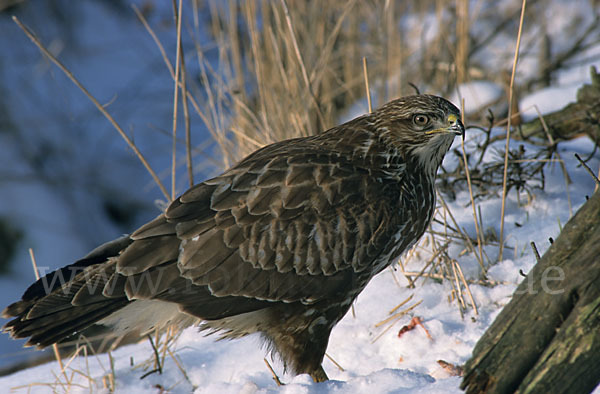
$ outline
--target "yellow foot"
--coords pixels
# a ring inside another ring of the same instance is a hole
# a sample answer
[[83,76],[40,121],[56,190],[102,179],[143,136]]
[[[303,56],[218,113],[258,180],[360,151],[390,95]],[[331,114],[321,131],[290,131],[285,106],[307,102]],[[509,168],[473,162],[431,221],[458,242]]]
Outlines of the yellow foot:
[[327,375],[323,369],[320,365],[317,369],[310,373],[310,375],[312,378],[316,383],[323,382],[328,380],[328,376]]

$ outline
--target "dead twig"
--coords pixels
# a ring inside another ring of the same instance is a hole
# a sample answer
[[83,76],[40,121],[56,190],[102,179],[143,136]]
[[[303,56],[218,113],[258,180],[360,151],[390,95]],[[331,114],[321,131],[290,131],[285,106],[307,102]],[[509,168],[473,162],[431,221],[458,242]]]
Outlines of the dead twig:
[[369,113],[372,113],[372,104],[370,91],[368,75],[367,61],[367,57],[363,57],[362,59],[363,63],[363,69],[365,84],[365,89],[368,102],[368,107]]
[[504,169],[502,193],[501,213],[500,234],[499,238],[500,244],[499,248],[498,261],[502,260],[504,244],[504,223],[507,188],[508,162],[509,152],[509,147],[512,115],[514,87],[514,83],[518,59],[524,20],[526,4],[527,0],[522,0],[522,6],[516,45],[509,88],[509,95],[508,116],[506,132],[505,154],[504,159]]
[[342,366],[327,353],[325,353],[325,355],[340,371],[344,372],[345,370]]
[[[461,146],[463,157],[465,173],[467,179],[467,183],[473,212],[473,218],[475,225],[477,237],[477,242],[479,254],[478,260],[483,267],[483,241],[481,231],[477,217],[477,213],[474,199],[470,174],[467,156],[464,144],[464,137],[461,140]],[[464,117],[464,98],[461,102],[461,110],[463,125],[465,120]]]
[[596,183],[596,185],[600,185],[600,180],[594,173],[590,168],[581,158],[576,152],[574,155],[575,157],[586,170],[589,173]]
[[536,257],[536,262],[539,263],[541,259],[540,255],[534,242],[532,242],[534,241],[530,242],[531,247],[534,253],[535,259]]
[[279,378],[270,364],[266,358],[263,359],[263,360],[270,371],[272,375],[275,382],[276,382],[277,386],[281,386],[284,385]]
[[144,156],[134,143],[115,120],[104,107],[79,81],[39,40],[35,34],[28,28],[15,16],[11,18],[23,31],[27,36],[38,48],[50,60],[73,82],[96,107],[114,127],[127,144],[134,152],[151,176],[165,197],[170,201],[170,196],[163,184]]
[[[54,354],[56,360],[66,381],[69,381],[65,371],[65,367],[62,362],[62,360],[59,349],[56,343],[52,345],[52,347]],[[40,279],[40,276],[36,260],[33,249],[29,247],[30,262],[31,260],[36,281]]]
[[290,35],[292,39],[293,49],[298,62],[300,66],[303,79],[309,94],[312,100],[316,110],[317,116],[321,125],[322,131],[327,129],[323,114],[320,107],[319,103],[313,91],[311,83],[309,79],[308,75],[302,55],[299,48],[295,32],[293,26],[289,10],[287,5],[286,0],[281,0],[281,2],[284,12],[286,23],[290,32]]
[[181,53],[182,46],[181,43],[181,22],[182,0],[179,0],[179,8],[177,5],[176,0],[172,0],[177,31],[176,60],[173,97],[173,110],[172,133],[172,155],[171,178],[171,200],[174,200],[176,195],[176,174],[177,160],[176,156],[177,138],[178,100],[179,89],[178,85],[180,77],[181,63],[182,58]]

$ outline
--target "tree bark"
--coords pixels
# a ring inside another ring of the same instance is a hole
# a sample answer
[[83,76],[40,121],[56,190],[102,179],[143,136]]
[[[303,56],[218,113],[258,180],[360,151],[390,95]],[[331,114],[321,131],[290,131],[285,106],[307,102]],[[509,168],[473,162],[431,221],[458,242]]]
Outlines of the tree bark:
[[590,393],[600,382],[600,190],[582,206],[575,216],[568,221],[560,235],[516,290],[511,300],[480,339],[474,349],[472,358],[466,363],[464,379],[460,387],[468,393]]

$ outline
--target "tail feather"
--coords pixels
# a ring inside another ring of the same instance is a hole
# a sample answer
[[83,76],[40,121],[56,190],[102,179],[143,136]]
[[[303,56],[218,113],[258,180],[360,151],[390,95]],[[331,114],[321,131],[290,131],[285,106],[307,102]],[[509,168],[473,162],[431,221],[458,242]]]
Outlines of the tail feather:
[[122,308],[130,302],[126,299],[122,299],[118,302],[114,301],[99,303],[93,307],[89,306],[84,308],[89,310],[84,314],[78,311],[77,316],[70,321],[62,323],[49,330],[45,330],[38,334],[32,335],[27,344],[36,346],[42,348],[59,342],[68,341],[74,336],[76,336],[99,320]]
[[54,294],[54,293],[32,304],[25,314],[23,313],[25,319],[30,320],[39,318],[73,308],[69,301],[73,298],[62,294]]
[[70,337],[79,333],[97,321],[109,315],[127,305],[130,301],[125,298],[120,300],[111,300],[81,307],[73,307],[72,310],[66,310],[52,315],[48,315],[38,319],[21,321],[8,329],[15,338],[31,337],[25,346],[35,346],[43,348],[55,343],[70,339]]
[[35,301],[46,296],[61,287],[72,279],[86,267],[104,263],[108,258],[116,256],[124,249],[133,242],[127,234],[117,239],[106,243],[98,247],[83,258],[74,263],[61,268],[49,273],[32,284],[24,293],[22,297],[22,301]]
[[[104,294],[104,290],[107,284],[115,273],[116,265],[116,261],[112,260],[101,265],[96,269],[88,274],[84,273],[78,280],[76,284],[77,291],[73,295],[71,302],[72,305],[77,306],[83,306],[92,303],[105,301],[107,297]],[[120,293],[121,297],[125,293]]]
[[118,255],[120,251],[132,242],[129,238],[122,237],[99,247],[77,262],[50,273],[37,281],[26,290],[21,300],[10,305],[1,313],[4,318],[14,318],[2,328],[14,338],[30,338],[26,346],[36,345],[42,348],[70,337],[127,305],[131,302],[123,292],[110,298],[102,295],[104,288],[114,274],[116,263],[112,257]]
[[[75,277],[67,281],[62,278],[59,280],[53,277],[52,280],[65,282],[62,286],[57,288],[42,298],[35,300],[35,302],[27,301],[19,301],[26,304],[30,307],[25,316],[26,319],[33,319],[70,309],[74,306],[83,306],[105,301],[106,297],[103,294],[103,290],[106,284],[115,272],[115,261],[109,261],[104,263],[89,267],[87,267]],[[28,308],[19,306],[15,308],[23,313]],[[57,276],[61,275],[60,271],[56,271]],[[46,277],[40,280],[44,280],[48,277]],[[44,285],[48,289],[48,285]]]

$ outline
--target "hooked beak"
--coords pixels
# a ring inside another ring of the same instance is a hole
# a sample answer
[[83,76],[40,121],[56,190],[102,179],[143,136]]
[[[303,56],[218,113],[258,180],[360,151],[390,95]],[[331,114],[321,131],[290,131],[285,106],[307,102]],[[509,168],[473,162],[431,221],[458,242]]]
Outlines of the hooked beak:
[[465,136],[465,128],[462,122],[458,116],[454,114],[449,114],[446,120],[447,122],[447,127],[443,127],[425,132],[425,134],[444,133],[451,133],[455,135],[461,135],[464,142]]
[[447,120],[449,124],[447,131],[454,133],[456,135],[461,135],[464,142],[465,136],[465,128],[462,122],[459,117],[453,114],[450,114]]

